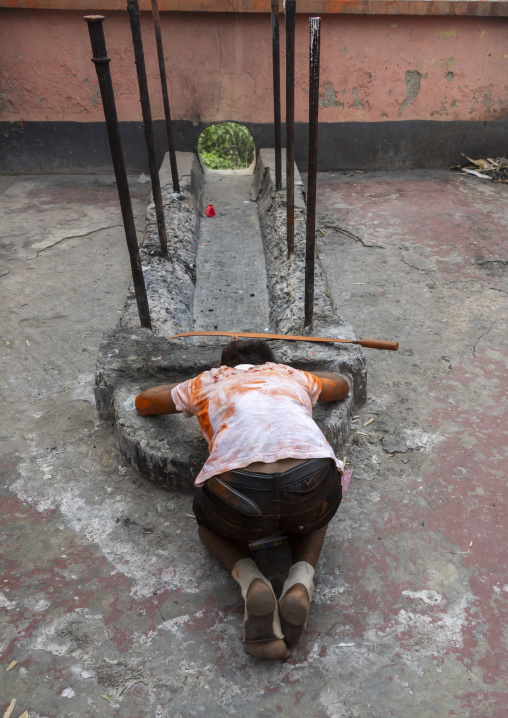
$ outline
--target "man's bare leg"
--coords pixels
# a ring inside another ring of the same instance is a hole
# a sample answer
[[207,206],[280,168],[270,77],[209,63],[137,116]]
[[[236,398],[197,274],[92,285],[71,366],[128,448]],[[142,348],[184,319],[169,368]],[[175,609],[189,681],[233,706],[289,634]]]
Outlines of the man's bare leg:
[[[262,640],[264,626],[271,627],[270,621],[267,622],[266,617],[277,611],[277,604],[273,592],[261,578],[254,578],[248,586],[245,597],[246,611],[250,618],[250,630],[259,636],[258,642],[252,643],[244,643],[245,652],[256,658],[271,660],[279,660],[288,658],[291,654],[282,639],[270,640]],[[242,576],[232,575],[236,565],[244,559],[250,559],[250,551],[247,543],[228,539],[217,534],[204,526],[200,526],[198,532],[201,540],[206,547],[241,586]],[[255,632],[259,629],[259,634]]]
[[282,628],[286,643],[289,647],[296,646],[305,628],[309,611],[313,587],[313,580],[314,570],[318,560],[327,529],[327,525],[322,528],[308,534],[289,534],[289,540],[292,557],[292,566],[284,586],[282,596],[279,602],[279,610]]
[[198,533],[201,540],[204,545],[219,561],[224,568],[231,573],[236,563],[241,559],[250,557],[250,551],[247,542],[236,541],[222,537],[204,526],[199,526]]

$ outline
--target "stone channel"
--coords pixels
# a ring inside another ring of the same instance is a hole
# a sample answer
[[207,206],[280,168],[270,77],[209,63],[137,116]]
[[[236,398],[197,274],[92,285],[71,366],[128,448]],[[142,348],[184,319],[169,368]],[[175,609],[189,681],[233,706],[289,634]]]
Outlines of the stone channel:
[[[274,150],[260,150],[253,176],[205,173],[196,155],[177,152],[182,194],[173,194],[167,155],[160,169],[168,240],[168,258],[161,256],[153,200],[147,206],[144,241],[140,250],[154,332],[140,328],[132,285],[117,329],[104,335],[98,355],[95,388],[96,405],[101,418],[114,421],[121,452],[140,473],[156,484],[175,491],[192,492],[193,482],[209,452],[196,419],[185,419],[180,415],[140,418],[133,407],[136,394],[153,385],[185,380],[216,365],[227,338],[205,337],[172,339],[175,333],[196,330],[264,331],[282,334],[303,334],[305,231],[305,200],[300,176],[295,166],[295,253],[287,260],[285,221],[286,209],[285,190],[274,191]],[[353,408],[366,400],[366,367],[362,348],[348,344],[323,344],[274,340],[270,343],[278,361],[303,369],[337,371],[348,378],[352,391],[345,402],[314,407],[314,417],[339,457],[348,434]],[[313,335],[355,339],[353,328],[335,311],[323,270],[317,256]],[[203,210],[208,203],[214,204],[216,216],[208,218]]]

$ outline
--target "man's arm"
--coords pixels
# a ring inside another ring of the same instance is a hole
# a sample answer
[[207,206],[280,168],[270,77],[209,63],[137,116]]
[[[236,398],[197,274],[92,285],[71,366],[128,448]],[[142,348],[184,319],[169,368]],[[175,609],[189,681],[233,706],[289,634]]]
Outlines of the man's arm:
[[346,399],[349,393],[349,382],[337,374],[330,372],[323,372],[313,371],[312,374],[321,379],[322,388],[317,402],[324,402],[337,401]]
[[171,395],[172,388],[176,387],[180,382],[157,386],[147,390],[136,396],[135,403],[137,412],[142,416],[147,416],[165,414],[173,414],[178,413]]

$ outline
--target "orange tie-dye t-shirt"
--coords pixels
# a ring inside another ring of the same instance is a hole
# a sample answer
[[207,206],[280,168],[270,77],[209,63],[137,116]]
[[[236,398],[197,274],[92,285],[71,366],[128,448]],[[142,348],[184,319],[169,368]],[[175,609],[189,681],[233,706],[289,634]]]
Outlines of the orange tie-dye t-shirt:
[[281,364],[267,363],[263,365],[240,365],[234,368],[226,367],[215,368],[172,388],[172,397],[177,409],[187,417],[196,416],[209,447],[210,455],[194,484],[199,485],[211,477],[232,469],[245,467],[254,462],[270,463],[285,458],[333,458],[339,469],[343,470],[343,463],[336,458],[331,447],[312,417],[312,407],[318,399],[321,389],[321,380],[312,374]]

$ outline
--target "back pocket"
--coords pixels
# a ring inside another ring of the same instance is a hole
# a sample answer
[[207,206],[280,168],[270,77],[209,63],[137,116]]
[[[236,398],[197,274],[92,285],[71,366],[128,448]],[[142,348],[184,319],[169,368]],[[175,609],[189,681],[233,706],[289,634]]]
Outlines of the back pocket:
[[325,467],[309,476],[304,478],[294,484],[287,486],[282,489],[283,492],[287,492],[293,494],[297,494],[301,495],[306,494],[310,494],[318,489],[324,480],[327,479],[331,472],[329,467]]

